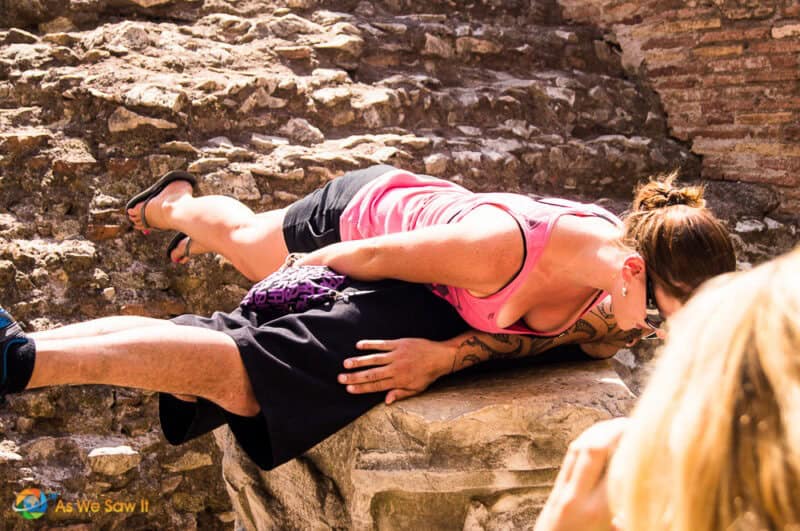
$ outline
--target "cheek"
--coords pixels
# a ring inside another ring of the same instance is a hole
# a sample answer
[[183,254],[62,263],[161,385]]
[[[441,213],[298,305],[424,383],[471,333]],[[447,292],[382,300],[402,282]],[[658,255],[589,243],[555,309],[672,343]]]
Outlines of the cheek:
[[619,307],[619,311],[616,315],[618,326],[624,330],[630,330],[638,327],[640,320],[640,315],[636,312],[634,312],[634,306],[627,304],[623,304]]

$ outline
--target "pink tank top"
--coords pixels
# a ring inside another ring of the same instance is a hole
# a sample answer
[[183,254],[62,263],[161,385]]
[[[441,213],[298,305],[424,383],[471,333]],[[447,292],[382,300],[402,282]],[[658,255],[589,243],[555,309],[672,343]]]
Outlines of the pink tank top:
[[[491,333],[503,333],[545,335],[531,329],[521,320],[507,329],[497,326],[496,317],[501,307],[523,283],[541,255],[556,221],[563,215],[598,216],[621,226],[621,221],[610,212],[598,206],[553,198],[536,198],[512,193],[474,193],[452,182],[415,174],[402,170],[392,170],[363,186],[348,204],[340,217],[340,232],[342,241],[362,239],[392,233],[408,231],[433,225],[457,222],[474,209],[486,205],[494,205],[509,213],[517,222],[524,237],[525,252],[522,266],[513,279],[499,291],[487,297],[475,297],[466,289],[435,284],[431,286],[434,293],[451,303],[468,324],[474,328]],[[606,292],[598,291],[581,313],[581,317],[605,298]],[[545,334],[558,336],[575,323],[571,323],[557,331]]]

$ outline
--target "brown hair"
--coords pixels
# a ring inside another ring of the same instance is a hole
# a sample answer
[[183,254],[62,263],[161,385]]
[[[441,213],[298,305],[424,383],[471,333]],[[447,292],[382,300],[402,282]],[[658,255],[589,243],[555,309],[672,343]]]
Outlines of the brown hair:
[[625,242],[642,256],[646,264],[647,274],[670,295],[684,302],[698,286],[711,277],[735,270],[736,260],[733,245],[727,230],[705,205],[702,186],[678,187],[674,182],[679,174],[675,171],[669,174],[653,177],[646,183],[638,185],[635,190],[632,208],[624,217],[626,231]]

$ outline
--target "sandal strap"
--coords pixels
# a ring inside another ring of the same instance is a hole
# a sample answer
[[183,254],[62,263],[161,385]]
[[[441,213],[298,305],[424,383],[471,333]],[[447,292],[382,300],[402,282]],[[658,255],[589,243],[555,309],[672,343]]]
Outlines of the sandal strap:
[[145,229],[150,229],[151,227],[148,222],[146,216],[146,208],[153,197],[150,197],[142,201],[142,205],[140,211],[140,216],[142,224]]

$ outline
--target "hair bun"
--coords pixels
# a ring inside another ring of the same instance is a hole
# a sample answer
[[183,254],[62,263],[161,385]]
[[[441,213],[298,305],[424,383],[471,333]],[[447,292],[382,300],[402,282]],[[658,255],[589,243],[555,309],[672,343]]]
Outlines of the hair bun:
[[692,186],[678,187],[673,184],[678,176],[678,171],[676,170],[668,174],[652,177],[649,182],[637,186],[635,190],[632,211],[648,211],[678,205],[685,205],[691,207],[701,208],[705,206],[705,201],[703,197],[704,191],[703,186]]

